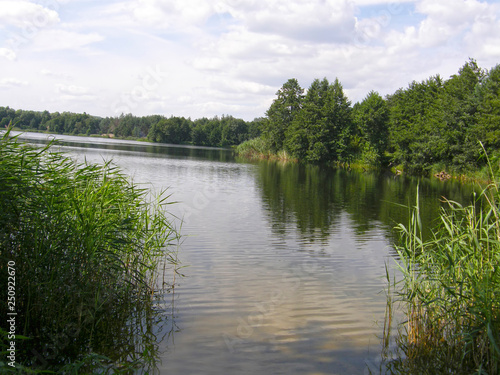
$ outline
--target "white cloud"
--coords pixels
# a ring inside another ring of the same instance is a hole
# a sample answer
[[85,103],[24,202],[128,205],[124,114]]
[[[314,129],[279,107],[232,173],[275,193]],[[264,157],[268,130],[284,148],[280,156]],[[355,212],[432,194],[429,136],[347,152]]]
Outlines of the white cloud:
[[422,0],[416,5],[416,10],[427,16],[420,25],[418,32],[418,44],[423,47],[434,47],[448,43],[453,38],[458,36],[464,31],[473,26],[478,19],[491,13],[492,8],[489,4],[475,0]]
[[463,40],[471,54],[471,55],[479,59],[487,60],[490,65],[492,65],[487,67],[488,68],[500,63],[500,20],[492,14],[489,15],[481,17],[477,20],[465,36]]
[[481,15],[486,15],[491,7],[487,3],[476,0],[422,0],[416,4],[416,10],[433,20],[438,20],[442,23],[459,28],[470,23],[476,18]]
[[72,85],[57,84],[56,87],[56,91],[59,93],[72,96],[81,96],[86,95],[90,92],[89,91],[88,89],[80,86]]
[[12,49],[6,48],[0,48],[0,56],[12,61],[16,59],[16,54]]
[[1,80],[0,81],[0,87],[2,88],[6,88],[19,87],[28,86],[28,82],[19,80],[15,78],[5,78]]
[[494,15],[498,13],[498,6],[475,0],[422,0],[416,3],[416,11],[423,15],[424,19],[418,24],[405,27],[404,31],[390,30],[384,38],[387,46],[398,48],[402,50],[436,48],[448,49],[452,46],[458,46],[463,43],[464,35],[477,28],[477,23],[481,24],[485,17],[493,18],[493,24],[498,23]]
[[390,8],[392,7],[397,8],[398,4],[407,3],[412,3],[416,1],[417,0],[400,0],[396,1],[380,0],[352,0],[350,1],[358,6],[366,6],[381,5],[385,5]]
[[69,49],[73,49],[77,50],[90,44],[97,42],[103,41],[104,37],[95,32],[87,33],[80,33],[59,29],[53,29],[49,30],[43,30],[38,34],[34,40],[34,49],[37,51],[49,51]]
[[83,105],[94,102],[100,98],[97,95],[93,94],[90,89],[85,87],[75,85],[55,84],[55,90],[56,94],[53,98],[59,102],[66,103],[66,105],[71,106],[78,105],[79,103],[83,103]]
[[332,42],[347,41],[351,36],[355,26],[354,7],[348,0],[335,1],[329,0],[290,1],[286,0],[271,0],[263,7],[254,2],[230,2],[225,9],[235,17],[240,20],[242,24],[252,32],[283,36],[295,40],[311,40],[325,42]]
[[41,5],[32,3],[32,2],[21,0],[2,0],[0,3],[0,25],[12,25],[18,27],[34,29],[38,29],[50,26],[59,22],[59,14],[54,10],[46,8]]
[[132,27],[139,27],[144,26],[156,29],[166,29],[175,30],[175,32],[181,32],[202,26],[209,17],[215,13],[215,3],[203,0],[164,1],[160,0],[125,0],[120,3],[105,7],[104,12],[110,15],[124,25],[126,24]]
[[[433,74],[452,75],[470,57],[477,58],[481,67],[489,68],[500,60],[500,5],[490,0],[270,0],[265,2],[254,0],[115,0],[103,2],[92,0],[39,0],[40,5],[20,0],[8,12],[15,12],[12,23],[1,23],[0,56],[4,76],[30,82],[30,89],[2,90],[0,99],[5,105],[63,111],[67,110],[114,116],[114,103],[132,95],[142,83],[141,73],[149,66],[159,65],[168,75],[151,91],[128,106],[132,113],[140,115],[155,113],[200,117],[225,113],[250,119],[264,114],[279,87],[290,78],[297,78],[306,89],[314,78],[340,79],[352,101],[362,100],[371,89],[388,94],[412,81],[426,78]],[[7,43],[37,11],[52,16],[50,26],[37,28],[21,49]],[[0,7],[0,22],[8,11]],[[26,95],[11,95],[24,90]],[[15,3],[0,0],[0,4]],[[59,6],[48,6],[55,1]]]
[[59,72],[55,72],[49,69],[41,69],[40,72],[43,75],[49,77],[53,77],[67,79],[71,79],[71,76],[67,74]]

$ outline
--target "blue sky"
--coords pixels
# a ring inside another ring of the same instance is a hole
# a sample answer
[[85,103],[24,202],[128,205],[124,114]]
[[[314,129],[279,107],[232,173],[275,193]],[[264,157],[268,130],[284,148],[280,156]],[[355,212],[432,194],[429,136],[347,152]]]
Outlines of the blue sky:
[[264,115],[280,86],[290,78],[297,78],[306,89],[314,78],[339,79],[352,102],[361,101],[371,89],[387,95],[415,80],[422,80],[439,73],[445,79],[454,74],[471,57],[482,67],[488,69],[500,63],[500,4],[493,0],[297,0],[111,0],[0,0],[0,105],[20,109],[83,112],[101,116],[116,116],[123,112],[138,115],[160,114],[195,118],[229,114],[249,120]]

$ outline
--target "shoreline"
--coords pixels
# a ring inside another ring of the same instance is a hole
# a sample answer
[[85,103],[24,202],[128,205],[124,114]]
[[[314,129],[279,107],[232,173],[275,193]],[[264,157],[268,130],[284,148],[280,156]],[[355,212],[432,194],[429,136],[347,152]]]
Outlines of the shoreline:
[[[348,170],[355,170],[361,172],[377,172],[394,176],[419,177],[438,180],[442,182],[455,181],[462,183],[476,183],[482,186],[487,186],[495,182],[491,177],[486,178],[483,176],[474,176],[473,174],[461,173],[457,174],[446,169],[437,168],[436,170],[430,170],[428,174],[414,174],[405,172],[402,167],[389,166],[385,167],[375,166],[364,163],[354,161],[350,163],[324,163],[318,165],[324,165],[333,168],[338,168]],[[235,154],[239,157],[251,161],[275,161],[283,163],[303,163],[299,160],[292,157],[284,151],[277,154],[269,152],[264,153],[254,150],[250,151],[238,152],[237,145],[234,150]],[[303,164],[309,164],[304,162]]]
[[[321,164],[333,168],[340,168],[348,170],[355,170],[361,172],[370,172],[389,173],[394,176],[422,177],[432,179],[436,179],[442,182],[450,181],[455,181],[463,183],[477,183],[481,185],[488,186],[494,182],[490,176],[487,178],[466,173],[455,173],[444,168],[431,169],[428,174],[414,174],[405,172],[402,166],[392,166],[383,167],[371,165],[357,161],[349,163],[338,163],[334,164],[328,163]],[[284,163],[302,163],[299,159],[294,158],[285,151],[281,151],[276,154],[269,151],[263,152],[254,149],[238,151],[240,144],[229,148],[234,152],[236,156],[249,161],[274,161]],[[21,132],[37,133],[51,135],[60,135],[120,140],[125,140],[151,143],[160,145],[167,143],[153,142],[144,137],[116,137],[113,133],[107,134],[93,134],[89,135],[85,134],[57,133],[52,133],[35,129],[22,129],[14,126],[11,130]],[[196,146],[191,144],[171,144],[177,146]],[[223,147],[213,147],[219,149],[228,149]]]

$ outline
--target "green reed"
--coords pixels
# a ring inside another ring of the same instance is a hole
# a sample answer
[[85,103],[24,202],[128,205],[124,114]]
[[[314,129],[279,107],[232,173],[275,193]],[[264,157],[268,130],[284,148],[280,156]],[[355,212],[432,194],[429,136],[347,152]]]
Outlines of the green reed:
[[177,272],[177,247],[179,235],[166,211],[170,197],[163,192],[153,199],[149,191],[134,184],[116,167],[109,162],[102,165],[79,163],[60,153],[53,152],[50,144],[42,149],[24,144],[7,132],[0,139],[0,293],[2,302],[0,306],[1,328],[6,332],[7,262],[16,262],[16,333],[30,339],[18,340],[16,363],[32,369],[57,370],[69,366],[87,366],[85,371],[90,371],[95,358],[107,358],[109,363],[138,363],[138,353],[152,357],[156,347],[151,320],[154,316],[157,289],[164,287],[162,279],[165,264]]
[[398,290],[399,299],[405,309],[406,321],[400,328],[397,340],[399,350],[398,359],[391,361],[388,366],[391,373],[426,374],[498,374],[500,370],[500,234],[499,184],[494,182],[477,195],[473,204],[466,206],[445,199],[438,227],[434,230],[430,239],[423,239],[418,200],[412,212],[407,226],[401,224],[397,227],[401,235],[401,244],[395,248],[399,254],[398,265],[403,277],[402,281],[392,283]]
[[235,148],[236,154],[241,157],[249,159],[268,159],[272,157],[272,153],[266,143],[261,137],[257,137],[243,142]]

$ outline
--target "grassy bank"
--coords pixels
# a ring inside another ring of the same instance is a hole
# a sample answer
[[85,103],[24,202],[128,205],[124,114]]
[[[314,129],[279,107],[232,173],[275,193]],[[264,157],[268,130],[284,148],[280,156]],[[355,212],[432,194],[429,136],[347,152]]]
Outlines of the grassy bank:
[[[406,174],[412,176],[420,176],[432,178],[436,178],[442,181],[453,180],[467,183],[476,182],[485,185],[491,183],[491,175],[500,175],[500,156],[491,156],[489,164],[480,169],[465,171],[449,167],[443,164],[436,164],[427,170],[417,173],[406,170],[403,165],[393,165],[390,161],[393,155],[387,154],[382,157],[378,157],[372,152],[366,150],[358,154],[353,155],[348,161],[338,162],[331,162],[327,164],[333,167],[338,168],[351,169],[361,171],[378,171],[400,175]],[[283,150],[276,153],[272,152],[262,137],[258,137],[244,142],[235,147],[235,152],[240,158],[251,160],[274,160],[286,162],[298,162],[299,160]]]
[[[109,163],[102,165],[80,164],[59,153],[51,152],[50,145],[41,149],[24,144],[7,133],[0,140],[0,299],[9,302],[0,304],[0,316],[7,317],[9,312],[16,312],[14,326],[2,318],[0,371],[10,373],[25,373],[32,370],[81,373],[129,371],[154,362],[158,344],[151,328],[156,308],[156,292],[164,287],[164,265],[176,272],[177,261],[176,246],[179,235],[166,211],[169,197],[162,193],[156,198],[150,198],[149,191],[131,183],[121,171]],[[7,364],[6,352],[15,341],[15,368]],[[15,285],[8,282],[14,273]],[[9,337],[13,332],[17,335],[16,340]]]
[[500,196],[498,183],[491,183],[477,198],[474,204],[465,207],[455,202],[447,201],[447,208],[442,211],[439,226],[428,241],[423,239],[418,200],[408,225],[399,225],[401,244],[396,248],[399,255],[398,266],[403,275],[402,281],[392,286],[392,290],[398,290],[397,298],[401,302],[406,315],[406,322],[400,326],[397,342],[399,350],[388,364],[389,373],[422,374],[498,374],[500,370],[500,210],[498,205]]
[[237,146],[235,149],[236,154],[241,157],[251,160],[276,160],[286,162],[296,162],[298,161],[285,151],[281,151],[277,153],[273,153],[268,147],[265,142],[261,137],[259,137],[244,142]]

